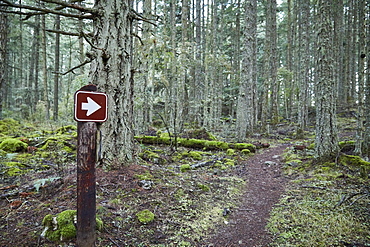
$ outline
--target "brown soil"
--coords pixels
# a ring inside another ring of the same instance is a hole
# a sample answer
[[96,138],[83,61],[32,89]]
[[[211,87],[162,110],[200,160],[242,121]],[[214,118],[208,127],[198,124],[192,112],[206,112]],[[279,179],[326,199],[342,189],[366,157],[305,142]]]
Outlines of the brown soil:
[[[245,194],[242,198],[239,207],[225,210],[225,222],[217,227],[214,232],[206,238],[192,246],[224,247],[229,246],[267,246],[272,238],[265,229],[270,210],[284,190],[285,179],[280,170],[280,159],[287,145],[280,144],[266,149],[260,149],[235,169],[232,173],[246,181]],[[47,213],[55,214],[67,209],[74,208],[76,203],[76,169],[73,163],[63,169],[62,180],[57,180],[40,188],[40,193],[25,188],[33,186],[32,182],[37,178],[52,177],[52,171],[46,171],[33,174],[25,175],[18,185],[13,181],[2,181],[0,188],[0,233],[0,246],[56,246],[49,241],[40,238],[40,234],[43,229],[41,225],[42,219]],[[128,191],[127,197],[123,200],[153,201],[158,194],[151,195],[148,191],[142,189],[134,175],[143,173],[148,169],[138,165],[131,165],[125,170],[105,172],[101,169],[97,169],[97,181],[99,185],[99,197],[97,201],[98,205],[106,211],[106,231],[98,233],[99,241],[96,246],[136,246],[126,242],[128,236],[124,236],[125,231],[129,232],[129,229],[115,227],[112,223],[118,216],[124,219],[127,215],[115,205],[110,205],[109,203],[117,191]],[[165,233],[155,231],[154,236],[160,240],[149,241],[167,244]],[[30,193],[17,193],[13,195],[9,194],[12,186],[19,187],[19,191],[27,191]],[[126,226],[140,229],[141,225],[132,220]],[[163,189],[163,198],[170,193],[163,187],[155,190]],[[14,206],[14,202],[20,202],[20,206]],[[68,245],[74,246],[74,239]],[[147,204],[138,206],[145,208]],[[134,195],[131,191],[136,191]]]
[[270,211],[284,190],[286,180],[282,174],[280,165],[281,155],[288,146],[284,144],[275,147],[271,147],[267,149],[260,149],[259,152],[249,159],[244,167],[238,172],[244,173],[248,182],[245,194],[242,199],[240,207],[233,209],[228,219],[207,242],[209,247],[243,246],[254,247],[267,246],[271,241],[271,237],[265,229]]

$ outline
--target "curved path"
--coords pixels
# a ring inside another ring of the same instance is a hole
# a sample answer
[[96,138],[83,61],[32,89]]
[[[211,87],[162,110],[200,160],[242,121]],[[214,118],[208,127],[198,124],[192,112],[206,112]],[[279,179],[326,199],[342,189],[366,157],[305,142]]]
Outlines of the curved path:
[[240,207],[232,209],[229,218],[227,219],[228,223],[220,227],[217,231],[207,242],[209,247],[243,246],[250,247],[268,246],[271,241],[271,237],[265,229],[269,215],[273,205],[277,202],[281,194],[284,192],[286,179],[281,173],[280,164],[281,156],[288,145],[286,144],[279,144],[278,146],[267,148],[269,149],[258,150],[258,152],[247,160],[245,166],[238,171],[239,175],[246,177],[247,182],[247,186],[245,194],[242,199]]

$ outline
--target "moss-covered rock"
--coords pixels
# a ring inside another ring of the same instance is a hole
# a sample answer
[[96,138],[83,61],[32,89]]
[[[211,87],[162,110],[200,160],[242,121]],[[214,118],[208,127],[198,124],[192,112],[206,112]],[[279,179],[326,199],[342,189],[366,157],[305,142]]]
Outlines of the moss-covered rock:
[[[41,235],[41,236],[46,238],[51,241],[59,243],[60,242],[65,242],[70,240],[76,237],[76,229],[75,225],[77,222],[77,210],[67,210],[60,213],[55,216],[50,214],[46,215],[43,219],[42,224],[45,227]],[[102,220],[97,217],[96,220],[96,227],[99,231],[103,228],[103,224]]]
[[27,150],[28,144],[20,140],[13,138],[7,138],[3,140],[0,145],[0,149],[1,149],[4,151],[13,153],[14,152],[19,152]]
[[367,178],[369,177],[370,167],[370,162],[368,162],[362,159],[361,157],[352,155],[342,155],[339,160],[341,165],[348,167],[350,169],[355,172],[359,172],[361,177],[363,178]]
[[155,217],[154,212],[153,214],[150,210],[146,209],[141,211],[136,214],[137,218],[138,219],[140,223],[145,224],[147,224],[153,221]]
[[255,152],[256,150],[256,146],[254,144],[248,143],[236,143],[232,145],[231,146],[231,147],[238,150],[249,149],[251,152]]
[[51,241],[56,242],[63,242],[68,241],[76,237],[76,229],[75,224],[77,221],[77,214],[76,210],[67,210],[62,212],[55,216],[49,214],[44,217],[42,223],[44,227],[44,231],[42,232],[41,236],[45,237]]

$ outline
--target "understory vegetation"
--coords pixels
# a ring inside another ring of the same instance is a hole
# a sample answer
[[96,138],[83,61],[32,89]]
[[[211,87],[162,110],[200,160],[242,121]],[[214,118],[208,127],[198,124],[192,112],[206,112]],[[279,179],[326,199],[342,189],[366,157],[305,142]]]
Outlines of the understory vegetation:
[[[248,169],[247,159],[256,152],[261,152],[270,145],[291,144],[282,155],[284,175],[289,180],[286,191],[282,193],[279,203],[274,206],[267,228],[274,238],[272,246],[319,246],[370,246],[369,176],[370,164],[352,153],[354,145],[350,138],[354,122],[346,119],[340,119],[347,132],[342,134],[341,151],[336,158],[323,164],[316,161],[313,156],[313,140],[309,131],[305,133],[306,139],[295,139],[293,128],[286,122],[268,136],[256,136],[245,143],[232,143],[229,139],[216,137],[203,130],[188,130],[186,135],[180,135],[176,146],[172,139],[158,132],[136,137],[138,148],[138,163],[124,164],[117,170],[97,166],[97,220],[99,227],[97,234],[97,246],[206,246],[209,234],[217,232],[217,227],[226,225],[231,212],[239,207],[240,198],[248,187],[245,173],[240,173],[240,169]],[[36,126],[5,118],[0,123],[0,246],[74,246],[76,236],[70,231],[74,218],[63,220],[68,223],[68,234],[48,235],[46,230],[64,231],[58,222],[62,215],[73,215],[76,208],[76,153],[77,135],[75,126]],[[58,236],[51,239],[47,236]]]

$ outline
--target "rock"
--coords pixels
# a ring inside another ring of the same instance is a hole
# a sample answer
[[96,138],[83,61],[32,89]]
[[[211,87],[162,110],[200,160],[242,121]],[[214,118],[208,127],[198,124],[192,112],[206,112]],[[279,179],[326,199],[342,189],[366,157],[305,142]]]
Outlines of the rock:
[[273,161],[265,161],[265,163],[263,164],[268,165],[277,165],[277,163]]

